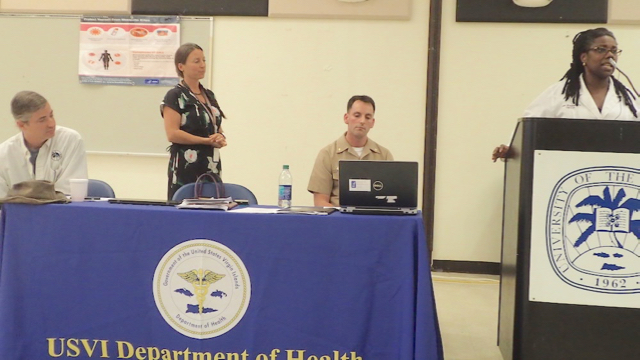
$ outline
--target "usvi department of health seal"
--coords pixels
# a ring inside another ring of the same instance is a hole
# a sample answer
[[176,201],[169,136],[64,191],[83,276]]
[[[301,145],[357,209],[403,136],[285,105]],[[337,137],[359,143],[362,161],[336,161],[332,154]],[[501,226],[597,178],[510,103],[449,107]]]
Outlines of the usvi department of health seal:
[[546,245],[548,258],[554,271],[561,280],[573,287],[600,293],[615,294],[625,294],[640,293],[640,169],[616,166],[600,166],[579,169],[564,176],[556,183],[548,202],[546,218]]
[[219,336],[231,330],[242,319],[249,305],[251,293],[250,277],[241,259],[229,248],[215,241],[203,239],[195,239],[178,244],[167,252],[157,265],[153,280],[153,292],[156,306],[167,323],[178,332],[191,338],[204,339]]

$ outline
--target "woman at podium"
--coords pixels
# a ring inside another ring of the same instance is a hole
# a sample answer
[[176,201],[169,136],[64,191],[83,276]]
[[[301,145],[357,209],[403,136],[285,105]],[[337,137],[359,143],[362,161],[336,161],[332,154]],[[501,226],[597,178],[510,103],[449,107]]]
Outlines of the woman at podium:
[[[524,117],[591,119],[614,120],[638,120],[636,95],[618,80],[612,76],[616,69],[618,58],[622,51],[618,46],[617,42],[612,32],[605,28],[597,28],[580,32],[573,39],[572,61],[570,67],[559,82],[552,85],[536,98],[524,112]],[[499,158],[508,157],[509,146],[503,144],[493,149],[492,158],[494,162]]]

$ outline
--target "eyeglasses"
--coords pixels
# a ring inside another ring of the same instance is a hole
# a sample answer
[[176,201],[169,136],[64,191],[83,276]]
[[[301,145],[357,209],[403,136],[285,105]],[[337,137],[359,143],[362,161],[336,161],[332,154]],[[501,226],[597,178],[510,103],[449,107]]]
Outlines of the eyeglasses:
[[615,48],[609,49],[605,47],[599,46],[596,47],[593,47],[588,50],[593,51],[601,55],[605,54],[608,52],[612,53],[611,54],[616,56],[621,54],[623,50]]

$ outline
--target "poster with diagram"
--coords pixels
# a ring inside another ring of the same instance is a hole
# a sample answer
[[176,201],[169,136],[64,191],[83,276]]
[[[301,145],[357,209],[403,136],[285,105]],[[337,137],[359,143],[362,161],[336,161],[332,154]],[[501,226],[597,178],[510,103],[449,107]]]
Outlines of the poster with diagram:
[[178,83],[179,78],[176,73],[173,60],[175,52],[180,45],[180,31],[179,16],[94,16],[81,18],[80,27],[79,66],[79,80],[83,84],[123,85],[172,86]]

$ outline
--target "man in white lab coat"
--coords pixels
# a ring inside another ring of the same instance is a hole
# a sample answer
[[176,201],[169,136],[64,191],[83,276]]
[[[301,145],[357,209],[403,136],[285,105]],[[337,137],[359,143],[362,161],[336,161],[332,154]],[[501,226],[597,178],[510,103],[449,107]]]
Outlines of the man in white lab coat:
[[79,133],[71,129],[57,126],[51,106],[45,98],[39,94],[31,91],[23,91],[16,94],[11,102],[11,110],[17,126],[21,131],[0,145],[0,198],[5,197],[7,192],[14,184],[28,180],[47,180],[55,183],[55,189],[66,194],[70,193],[69,179],[84,179],[88,178],[86,155],[83,141]]

